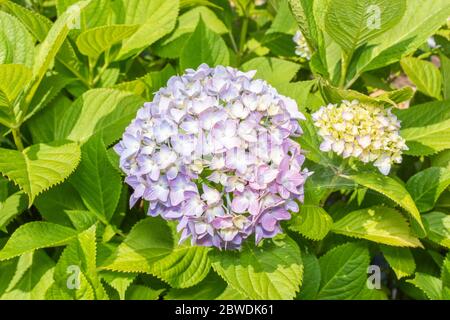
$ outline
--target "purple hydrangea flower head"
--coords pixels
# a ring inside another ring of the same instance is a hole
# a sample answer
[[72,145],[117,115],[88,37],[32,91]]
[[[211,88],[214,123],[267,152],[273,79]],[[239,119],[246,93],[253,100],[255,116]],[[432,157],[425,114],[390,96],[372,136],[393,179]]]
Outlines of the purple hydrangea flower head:
[[190,238],[193,245],[232,249],[240,247],[245,239],[254,234],[257,243],[264,238],[271,238],[282,232],[280,222],[291,218],[289,211],[299,211],[298,203],[303,201],[305,180],[312,173],[302,167],[304,159],[300,145],[291,139],[301,135],[302,131],[298,121],[304,119],[294,100],[281,95],[263,80],[253,79],[256,71],[242,72],[234,68],[220,66],[211,68],[204,64],[196,70],[188,69],[184,75],[170,78],[167,85],[156,93],[153,101],[145,104],[138,112],[137,116],[127,128],[115,150],[120,155],[120,167],[127,176],[125,180],[134,190],[130,200],[131,207],[141,200],[149,201],[149,215],[178,221],[177,229],[181,234],[180,241]]

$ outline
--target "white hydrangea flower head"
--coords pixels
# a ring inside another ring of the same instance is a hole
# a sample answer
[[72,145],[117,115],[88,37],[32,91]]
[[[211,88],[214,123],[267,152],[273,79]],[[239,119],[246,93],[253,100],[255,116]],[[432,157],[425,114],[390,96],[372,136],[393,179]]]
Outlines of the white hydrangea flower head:
[[376,106],[363,104],[356,100],[351,102],[343,101],[340,105],[334,104],[330,104],[321,108],[316,112],[312,116],[315,126],[319,128],[318,133],[323,139],[319,149],[325,152],[332,151],[344,158],[354,157],[365,163],[373,162],[373,165],[377,167],[381,173],[385,175],[389,174],[391,167],[393,163],[402,163],[402,150],[408,150],[405,141],[400,135],[400,122],[390,109],[386,109]]
[[294,43],[295,41],[296,47],[295,54],[299,56],[308,60],[310,60],[311,56],[311,52],[305,38],[300,30],[298,30],[295,34],[293,38]]

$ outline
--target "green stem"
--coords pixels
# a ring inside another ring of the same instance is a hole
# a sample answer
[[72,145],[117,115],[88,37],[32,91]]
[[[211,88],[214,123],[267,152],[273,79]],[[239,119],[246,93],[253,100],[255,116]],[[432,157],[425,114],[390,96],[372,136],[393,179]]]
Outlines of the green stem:
[[23,151],[24,150],[24,146],[22,141],[21,138],[20,133],[20,129],[18,128],[14,128],[13,130],[12,128],[12,133],[14,141],[14,142],[16,146],[19,151]]
[[239,60],[239,62],[244,53],[244,48],[246,43],[246,39],[248,28],[249,20],[247,16],[244,16],[242,23],[241,31],[240,35],[239,54],[238,53]]
[[352,53],[349,54],[343,53],[341,63],[341,75],[339,85],[340,88],[344,88],[345,86],[349,64],[352,57]]

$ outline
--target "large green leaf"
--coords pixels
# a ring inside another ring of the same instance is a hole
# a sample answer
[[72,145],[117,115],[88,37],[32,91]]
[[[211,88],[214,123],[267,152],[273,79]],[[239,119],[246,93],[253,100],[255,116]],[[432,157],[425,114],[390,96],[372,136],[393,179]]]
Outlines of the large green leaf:
[[252,299],[269,300],[280,300],[293,299],[302,282],[303,267],[300,250],[295,242],[290,238],[286,236],[284,238],[271,241],[265,241],[262,246],[257,246],[247,243],[241,251],[226,251],[224,252],[214,251],[211,257],[213,262],[212,265],[215,271],[230,285],[244,295]]
[[19,227],[13,234],[0,252],[0,260],[6,260],[37,249],[49,247],[54,247],[64,245],[66,244],[77,236],[77,232],[75,230],[55,224],[47,222],[29,222]]
[[[99,278],[97,274],[96,261],[96,226],[94,225],[85,231],[80,233],[64,250],[56,265],[55,270],[54,277],[56,290],[67,299],[93,299],[91,293],[94,293],[95,299],[104,299],[107,297]],[[76,278],[78,274],[79,287],[69,287],[68,284],[77,284],[68,280],[68,278],[71,274]]]
[[111,164],[107,155],[105,146],[100,135],[93,138],[83,145],[81,149],[82,153],[80,165],[70,179],[70,181],[77,190],[87,208],[92,211],[103,217],[106,221],[110,220],[119,201],[121,190],[121,178],[119,173]]
[[360,243],[348,243],[337,247],[329,251],[319,259],[321,274],[321,283],[317,298],[320,299],[330,300],[351,299],[357,294],[366,286],[367,276],[367,270],[369,263],[369,253],[367,248]]
[[424,292],[427,297],[431,300],[442,300],[442,282],[440,279],[428,274],[422,273],[417,272],[414,279],[406,280]]
[[378,192],[389,198],[398,204],[403,208],[411,215],[413,227],[416,225],[420,228],[420,236],[424,235],[424,229],[420,214],[411,196],[402,184],[391,178],[377,173],[366,173],[362,174],[358,174],[347,176],[345,177],[363,186]]
[[227,28],[221,20],[216,15],[213,11],[208,8],[203,6],[199,6],[192,9],[183,14],[178,18],[178,22],[173,32],[156,43],[154,47],[155,53],[159,56],[170,58],[178,58],[181,53],[180,48],[183,48],[191,33],[195,30],[200,18],[200,16],[210,30],[218,34],[224,34],[228,32]]
[[46,192],[37,197],[34,204],[38,209],[41,216],[47,221],[70,227],[74,226],[73,225],[67,214],[68,211],[84,211],[86,208],[80,196],[77,191],[68,181],[52,188]]
[[62,138],[66,138],[75,141],[85,142],[93,135],[101,132],[103,136],[105,144],[109,145],[120,138],[125,128],[135,116],[137,111],[145,101],[141,98],[131,93],[112,89],[94,89],[86,92],[67,109],[59,119],[59,123],[57,131],[57,137]]
[[297,299],[304,300],[311,300],[315,299],[320,287],[321,279],[321,272],[320,268],[319,261],[313,253],[307,252],[302,254],[302,258],[304,269],[303,282],[301,286],[299,294],[297,295]]
[[[276,15],[270,27],[265,34],[276,33],[285,33],[291,35],[293,35],[296,31],[299,25],[301,28],[302,26],[306,27],[306,23],[297,25],[297,22],[293,14],[298,12],[293,9],[298,7],[300,11],[304,12],[303,7],[302,9],[300,1],[293,0],[295,1],[289,1],[292,3],[292,7],[293,11],[290,10],[288,1],[283,1],[279,3]],[[303,32],[304,35],[307,32]],[[303,1],[306,2],[311,2],[309,1]],[[304,17],[304,14],[301,16]]]
[[[90,0],[88,5],[86,7],[81,13],[78,21],[80,29],[84,31],[84,30],[101,26],[108,23],[109,18],[111,14],[111,0]],[[56,0],[56,8],[59,17],[71,6],[77,3],[80,0]]]
[[227,286],[226,282],[221,278],[215,272],[211,271],[206,278],[196,285],[192,287],[183,289],[171,288],[167,294],[164,298],[167,300],[212,300],[218,297],[226,290]]
[[384,245],[380,246],[383,255],[395,273],[398,279],[409,276],[413,274],[416,268],[416,264],[413,256],[409,248],[401,248]]
[[116,22],[122,24],[140,24],[139,29],[131,37],[124,41],[121,49],[118,55],[118,59],[124,59],[136,54],[167,34],[172,31],[175,26],[179,8],[179,0],[168,1],[164,0],[120,0],[115,2],[116,11],[120,13]]
[[86,30],[79,35],[76,42],[80,52],[92,58],[98,58],[100,54],[108,50],[115,44],[124,40],[128,38],[135,33],[138,28],[138,25],[109,25]]
[[63,44],[72,26],[72,23],[78,18],[81,11],[90,1],[78,1],[75,7],[71,7],[60,16],[47,33],[46,37],[40,44],[35,58],[35,62],[33,66],[33,77],[31,85],[27,95],[26,101],[27,105],[32,99],[41,81],[53,62],[59,50]]
[[332,232],[356,238],[361,238],[388,245],[404,247],[422,247],[420,241],[412,235],[407,222],[401,214],[396,210],[388,207],[379,206],[370,208],[357,210],[352,212],[333,224]]
[[432,212],[427,214],[423,215],[424,223],[427,230],[428,238],[433,241],[437,243],[450,249],[450,215],[444,213],[438,212]]
[[0,10],[0,64],[22,64],[32,68],[34,59],[34,42],[31,36],[24,26],[20,23],[18,19]]
[[426,212],[432,209],[441,194],[450,184],[450,169],[439,167],[430,167],[416,174],[409,179],[406,185],[406,187],[414,200],[418,208],[422,212]]
[[4,231],[9,222],[16,216],[24,211],[27,207],[27,199],[26,195],[22,192],[16,192],[4,201],[0,201],[0,230]]
[[164,220],[157,218],[148,218],[136,224],[122,244],[120,244],[116,252],[112,254],[102,267],[104,269],[125,272],[145,272],[156,276],[169,283],[172,287],[183,288],[189,287],[196,284],[206,277],[210,269],[210,262],[208,256],[208,248],[200,247],[192,247],[188,245],[179,245],[175,243],[171,230]]
[[242,69],[245,71],[256,70],[257,72],[254,78],[259,78],[263,79],[267,81],[272,85],[281,87],[286,84],[289,83],[296,74],[300,67],[300,65],[293,62],[288,61],[277,58],[271,58],[259,57],[251,60],[242,65]]
[[33,203],[35,197],[42,192],[55,185],[65,180],[76,168],[80,159],[80,149],[78,145],[74,143],[67,143],[65,144],[57,143],[51,144],[39,144],[26,148],[23,152],[7,149],[0,148],[0,172],[16,183],[30,197],[29,206]]
[[325,19],[325,27],[328,34],[340,45],[343,50],[349,54],[353,53],[360,46],[396,25],[400,20],[405,12],[406,4],[406,0],[330,0],[328,3],[327,13]]
[[[5,9],[16,17],[39,42],[43,42],[52,26],[53,22],[45,16],[40,14],[35,11],[28,9],[13,2],[9,1],[3,4]],[[62,45],[56,56],[57,61],[59,62],[76,77],[83,81],[87,84],[87,82],[84,78],[86,77],[87,69],[85,65],[79,60],[71,44],[67,39]],[[86,11],[82,9],[81,13],[82,19]],[[106,0],[96,0],[99,1],[108,1]]]
[[429,1],[425,6],[423,0],[406,0],[406,11],[399,23],[374,39],[370,40],[366,48],[358,58],[352,67],[350,73],[354,80],[363,72],[379,68],[400,60],[402,56],[412,53],[440,28],[443,25],[450,14],[450,3],[446,0],[437,0]]
[[416,85],[418,90],[424,93],[429,96],[433,97],[437,99],[441,99],[442,95],[441,96],[442,77],[439,70],[433,63],[416,58],[412,57],[408,57],[401,60],[401,65],[403,69],[411,81]]
[[414,106],[404,110],[396,110],[395,113],[402,122],[401,136],[406,139],[407,144],[410,150],[405,152],[414,155],[429,155],[445,149],[450,148],[450,108],[448,108],[448,101],[438,101]]
[[212,67],[219,65],[229,65],[230,61],[228,49],[223,39],[217,34],[208,28],[202,18],[200,18],[196,28],[187,41],[181,53],[180,60],[180,69],[184,70],[188,68],[196,68],[203,63],[205,63]]
[[324,209],[318,206],[305,204],[301,206],[300,213],[294,215],[290,222],[289,228],[294,231],[299,232],[307,238],[314,240],[321,240],[327,235],[330,230],[333,223],[332,219]]
[[46,292],[53,282],[54,262],[42,251],[38,251],[28,256],[32,259],[25,264],[18,264],[18,266],[14,277],[11,281],[7,290],[4,294],[0,296],[0,299],[5,300],[44,300]]
[[10,127],[17,123],[17,118],[20,111],[18,105],[15,101],[16,99],[31,79],[31,70],[24,65],[18,64],[0,64],[0,123]]

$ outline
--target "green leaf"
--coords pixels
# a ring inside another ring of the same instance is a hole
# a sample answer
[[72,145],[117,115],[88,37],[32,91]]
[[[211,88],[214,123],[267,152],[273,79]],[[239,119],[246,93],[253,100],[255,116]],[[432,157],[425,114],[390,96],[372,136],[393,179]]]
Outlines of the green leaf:
[[38,196],[35,201],[35,205],[38,209],[41,216],[47,221],[71,227],[73,226],[67,212],[71,210],[78,210],[82,211],[86,209],[80,196],[77,191],[68,181],[57,186]]
[[119,201],[121,190],[121,179],[120,175],[114,167],[110,163],[107,155],[105,146],[100,135],[93,138],[83,145],[81,149],[82,153],[80,164],[70,180],[79,193],[84,203],[88,209],[103,217],[106,222],[110,220]]
[[378,192],[382,194],[397,203],[411,215],[412,219],[411,221],[413,228],[417,225],[420,229],[420,236],[424,235],[424,227],[418,210],[411,196],[405,188],[397,181],[389,177],[376,173],[366,173],[347,176],[344,177],[354,181],[358,184]]
[[[84,30],[101,26],[108,23],[109,18],[111,14],[111,0],[90,0],[89,4],[86,7],[81,13],[79,20],[79,26],[81,30]],[[56,0],[56,8],[59,17],[72,5],[76,4],[80,0]]]
[[[96,227],[94,224],[92,227],[78,234],[77,238],[72,241],[64,250],[56,265],[54,274],[55,284],[66,298],[77,299],[93,299],[91,294],[93,291],[95,299],[106,299],[106,294],[100,282],[99,276],[97,275],[96,258]],[[79,277],[79,287],[76,286],[76,281],[71,282],[70,276],[76,277],[72,280],[76,280],[77,274]],[[74,287],[70,287],[69,284],[74,284]]]
[[46,35],[52,24],[51,20],[35,11],[28,9],[25,7],[15,3],[12,1],[5,1],[2,5],[4,10],[9,13],[13,15],[17,18],[33,37],[40,41],[44,40]]
[[31,79],[31,70],[24,65],[16,64],[0,64],[0,123],[10,127],[17,122],[20,111],[15,103],[16,99]]
[[416,268],[416,264],[413,256],[409,248],[401,248],[383,245],[381,245],[380,248],[383,254],[389,265],[395,273],[398,279],[409,276],[413,274]]
[[304,269],[303,282],[298,295],[297,294],[297,299],[304,300],[311,300],[315,299],[320,288],[321,276],[319,261],[313,253],[308,252],[302,254],[302,257]]
[[136,274],[116,272],[110,271],[103,271],[101,274],[101,278],[117,291],[121,300],[125,300],[125,296],[126,292],[129,287],[133,282],[137,276]]
[[424,212],[432,210],[441,193],[450,185],[450,170],[446,168],[435,167],[431,167],[417,173],[408,180],[406,187],[414,200],[419,211]]
[[423,273],[416,272],[414,279],[405,280],[412,284],[424,292],[427,297],[431,300],[442,300],[442,282],[439,278]]
[[0,230],[5,231],[8,224],[14,217],[20,214],[28,207],[27,203],[27,199],[26,195],[22,192],[17,192],[12,195],[2,202],[0,200]]
[[35,57],[35,62],[33,66],[33,79],[26,98],[26,103],[29,103],[33,97],[41,81],[54,60],[59,50],[63,44],[70,30],[73,21],[78,18],[81,11],[90,1],[78,1],[75,7],[71,7],[62,15],[56,21],[48,32],[45,39],[41,43]]
[[430,240],[450,249],[450,215],[445,214],[440,212],[432,212],[427,214],[423,215],[424,222],[428,237]]
[[30,34],[18,19],[0,10],[0,64],[22,64],[28,67],[32,67],[34,59],[34,42]]
[[[276,33],[284,33],[292,35],[296,32],[297,28],[297,23],[289,7],[288,1],[283,1],[279,3],[277,12],[275,17],[270,27],[265,34]],[[291,1],[292,5],[300,3],[302,1]]]
[[[53,22],[45,16],[10,1],[9,1],[4,4],[5,9],[16,17],[38,41],[43,42],[52,26]],[[79,60],[71,44],[67,39],[62,45],[56,56],[57,61],[61,63],[67,70],[71,72],[74,76],[87,83],[88,82],[84,79],[88,70]],[[82,9],[81,14],[82,20],[86,10]],[[108,0],[97,0],[96,2],[101,1],[105,2]],[[72,0],[75,2],[78,0]]]
[[364,44],[393,27],[399,22],[405,12],[406,6],[405,0],[330,0],[328,3],[327,13],[325,17],[325,27],[326,31],[341,47],[346,52],[351,54],[359,47]]
[[448,108],[448,101],[438,101],[414,106],[404,110],[396,110],[395,113],[402,122],[401,136],[405,139],[410,150],[405,153],[415,155],[429,155],[445,149],[450,148],[450,108]]
[[224,41],[221,37],[206,26],[202,18],[200,18],[195,30],[187,41],[181,53],[180,60],[180,69],[184,70],[188,68],[196,68],[203,63],[205,63],[212,67],[219,65],[223,65],[225,66],[229,65],[230,61],[228,49]]
[[[317,18],[314,13],[314,9],[316,5],[325,9],[326,5],[325,2],[305,0],[289,0],[290,7],[297,23],[298,27],[307,40],[309,45],[311,45],[313,49],[317,50],[321,50],[323,45],[323,35],[318,26]],[[285,18],[284,15],[280,15],[280,20],[288,20],[282,24],[289,22],[289,18]],[[275,19],[273,23],[275,25]]]
[[88,229],[90,227],[98,221],[98,214],[92,212],[87,210],[65,210],[64,212],[68,217],[70,219],[71,223],[75,228],[76,230],[81,231]]
[[211,257],[214,270],[231,286],[245,296],[251,299],[270,300],[280,300],[293,299],[302,282],[303,268],[301,253],[296,243],[290,238],[286,236],[283,238],[265,242],[260,246],[255,246],[247,242],[241,251],[214,251]]
[[418,90],[424,93],[429,96],[433,97],[437,99],[442,99],[441,91],[442,81],[442,77],[437,67],[433,63],[416,58],[412,57],[408,57],[401,60],[401,65],[403,69],[411,81],[416,85]]
[[120,15],[116,23],[121,24],[140,24],[139,29],[130,37],[124,41],[117,59],[122,60],[138,53],[172,31],[175,26],[179,8],[179,0],[174,0],[170,1],[162,0],[118,0],[115,5]]
[[443,288],[442,295],[443,299],[450,299],[450,253],[447,253],[447,255],[442,265],[441,274],[441,279]]
[[35,197],[42,192],[63,181],[72,173],[77,166],[80,158],[80,150],[78,145],[73,143],[61,144],[57,142],[52,144],[39,144],[26,148],[23,152],[7,149],[0,148],[0,172],[19,185],[24,192],[28,194],[29,198],[29,206],[33,203]]
[[227,28],[221,20],[216,15],[213,11],[203,6],[199,6],[187,11],[178,18],[178,22],[173,32],[156,43],[154,47],[155,52],[158,56],[170,58],[174,59],[179,57],[181,53],[180,48],[183,48],[191,33],[195,31],[197,25],[201,17],[210,30],[218,34],[224,34],[228,32]]
[[28,83],[31,78],[31,70],[24,65],[18,64],[1,64],[0,67],[0,107],[7,106],[11,105],[17,97],[22,90],[24,86]]
[[172,232],[166,222],[158,218],[147,218],[137,223],[122,244],[120,244],[116,252],[106,261],[102,267],[104,269],[125,272],[141,272],[152,274],[165,281],[173,287],[180,288],[184,288],[192,286],[196,284],[206,277],[210,269],[210,262],[208,256],[209,249],[204,247],[193,247],[186,245],[180,245],[176,244],[172,236]]
[[52,101],[49,104],[45,109],[38,113],[26,122],[25,126],[29,129],[34,143],[48,143],[53,141],[58,140],[58,132],[60,125],[61,119],[64,119],[63,115],[65,111],[71,107],[72,102],[69,98],[64,95],[59,95]]
[[42,251],[37,251],[32,256],[32,260],[23,265],[18,265],[18,269],[16,271],[16,275],[20,273],[19,278],[10,283],[10,287],[8,289],[0,298],[3,300],[44,300],[46,292],[53,282],[54,262]]
[[404,56],[412,53],[440,28],[443,25],[450,14],[450,3],[446,0],[434,0],[430,2],[425,6],[423,0],[408,0],[406,3],[406,11],[400,22],[379,36],[373,39],[367,44],[366,48],[351,67],[349,73],[353,75],[354,80],[363,72],[380,68],[398,61]]
[[37,249],[49,247],[54,247],[64,245],[77,236],[77,232],[75,230],[55,224],[46,222],[29,222],[19,227],[12,235],[6,244],[0,252],[0,260],[6,260]]
[[164,289],[156,290],[150,288],[142,285],[132,285],[129,289],[126,295],[126,299],[129,300],[157,300],[162,292],[164,291]]
[[364,286],[360,292],[355,296],[354,295],[353,300],[388,300],[388,298],[385,292],[381,289],[370,289],[366,286]]
[[[58,94],[68,85],[75,80],[60,73],[54,73],[50,75],[45,77],[44,77],[34,96],[30,103],[30,108],[27,115],[25,116],[24,121],[26,121],[32,117],[39,112],[55,99]],[[61,95],[60,97],[66,97]]]
[[279,86],[281,87],[290,82],[296,74],[300,68],[300,65],[293,62],[288,61],[276,58],[271,58],[259,57],[251,60],[247,62],[242,65],[242,70],[247,71],[256,70],[257,72],[254,78],[260,78],[265,80],[274,86]]
[[367,276],[367,270],[369,263],[369,253],[367,248],[360,243],[348,243],[334,248],[319,259],[321,274],[321,283],[317,298],[323,300],[330,300],[351,299],[357,294],[366,286]]
[[32,251],[24,254],[17,258],[17,267],[15,272],[10,282],[6,291],[8,291],[15,287],[18,282],[23,278],[23,276],[26,272],[31,266],[33,262],[34,251]]
[[86,30],[79,35],[76,42],[79,49],[81,53],[92,58],[97,58],[104,52],[111,48],[115,44],[120,42],[128,38],[135,33],[138,28],[138,25],[109,25]]
[[[309,81],[304,81],[284,83],[277,86],[276,88],[279,93],[289,97],[296,101],[300,111],[305,113],[307,107],[311,107],[308,104],[308,98],[313,87],[317,82],[316,80],[311,80]],[[300,123],[303,124],[303,122]]]
[[168,293],[163,297],[167,300],[212,300],[218,297],[226,290],[227,286],[226,282],[221,278],[215,272],[211,271],[206,278],[196,285],[192,287],[183,289],[171,288]]
[[137,111],[144,103],[143,99],[131,93],[118,90],[108,89],[94,89],[86,92],[71,105],[59,119],[59,123],[56,136],[60,138],[76,141],[85,142],[92,136],[98,133],[102,132],[103,138],[106,145],[109,145],[120,138],[125,128],[135,116]]
[[377,206],[370,208],[357,210],[352,212],[333,224],[332,231],[335,233],[345,235],[350,237],[366,239],[372,241],[393,246],[406,247],[422,247],[420,241],[412,235],[407,222],[401,214],[397,210],[387,207]]
[[330,230],[333,223],[332,219],[324,209],[318,206],[305,204],[300,207],[300,212],[294,215],[290,222],[289,229],[300,233],[309,239],[316,240],[321,240],[327,235]]

